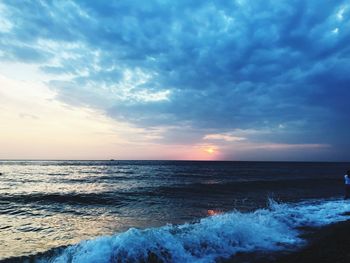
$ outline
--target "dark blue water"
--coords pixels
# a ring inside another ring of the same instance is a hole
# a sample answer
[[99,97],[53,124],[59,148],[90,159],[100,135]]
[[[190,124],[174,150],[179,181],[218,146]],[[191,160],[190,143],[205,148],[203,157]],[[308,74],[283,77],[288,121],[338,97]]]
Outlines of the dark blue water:
[[[342,177],[349,168],[350,163],[305,163],[261,162],[199,162],[177,161],[0,161],[0,241],[0,259],[35,254],[64,245],[75,244],[90,238],[123,233],[131,228],[146,229],[153,227],[159,232],[160,227],[169,223],[174,224],[195,223],[201,218],[216,214],[227,215],[234,211],[248,215],[254,214],[257,209],[266,208],[269,197],[279,202],[294,204],[309,201],[339,198],[343,195]],[[205,253],[197,258],[206,257],[208,262],[224,252],[233,253],[230,248],[220,248],[223,252],[211,258]],[[176,260],[174,255],[172,260],[164,260],[171,262],[187,260]],[[70,260],[60,258],[62,263]]]

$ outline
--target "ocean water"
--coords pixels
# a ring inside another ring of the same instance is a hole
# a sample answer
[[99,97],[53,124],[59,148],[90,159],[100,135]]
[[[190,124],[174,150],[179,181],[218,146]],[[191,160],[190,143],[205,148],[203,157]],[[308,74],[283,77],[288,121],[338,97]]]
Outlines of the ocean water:
[[247,162],[200,162],[178,161],[0,161],[0,239],[0,260],[33,255],[38,262],[215,262],[243,251],[252,252],[259,250],[271,251],[295,248],[304,244],[300,236],[300,227],[311,226],[320,226],[347,219],[344,213],[350,211],[350,202],[342,200],[343,192],[343,175],[350,167],[350,163]]

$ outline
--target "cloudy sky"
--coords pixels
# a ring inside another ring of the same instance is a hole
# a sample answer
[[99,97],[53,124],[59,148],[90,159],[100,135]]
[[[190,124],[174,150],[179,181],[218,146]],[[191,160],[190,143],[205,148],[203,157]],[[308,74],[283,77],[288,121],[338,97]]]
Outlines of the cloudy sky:
[[24,1],[0,0],[0,158],[7,159],[184,159],[235,160],[312,160],[345,161],[350,159],[350,2],[334,0],[261,0],[191,1],[185,0],[131,1]]

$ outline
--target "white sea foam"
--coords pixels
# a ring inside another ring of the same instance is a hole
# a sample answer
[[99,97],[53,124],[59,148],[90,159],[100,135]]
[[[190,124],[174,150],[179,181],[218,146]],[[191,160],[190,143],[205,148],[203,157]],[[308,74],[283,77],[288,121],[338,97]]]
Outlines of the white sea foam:
[[143,230],[131,229],[123,233],[112,236],[101,237],[93,240],[84,241],[76,245],[68,247],[59,255],[48,261],[58,263],[69,262],[83,263],[96,262],[148,262],[153,256],[165,262],[213,262],[220,257],[229,257],[238,252],[247,252],[261,250],[271,251],[284,249],[302,245],[304,241],[299,236],[299,227],[306,226],[321,226],[348,219],[344,213],[350,211],[350,203],[342,200],[329,200],[327,201],[316,201],[293,204],[281,204],[271,201],[269,209],[262,209],[249,213],[243,213],[236,211],[205,218],[196,223],[179,225],[169,225],[158,228],[152,228]]

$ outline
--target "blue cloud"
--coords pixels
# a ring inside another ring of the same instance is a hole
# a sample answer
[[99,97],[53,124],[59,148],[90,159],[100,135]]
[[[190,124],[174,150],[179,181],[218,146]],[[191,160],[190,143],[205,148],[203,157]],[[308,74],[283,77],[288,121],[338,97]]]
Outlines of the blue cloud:
[[[1,33],[0,45],[5,51],[1,58],[37,63],[44,72],[52,76],[51,86],[57,90],[59,98],[69,103],[86,105],[102,109],[112,117],[128,121],[143,127],[172,126],[185,123],[202,134],[208,131],[226,132],[237,129],[272,128],[282,124],[289,129],[272,135],[255,136],[254,140],[296,143],[331,143],[345,150],[349,146],[345,131],[350,129],[349,119],[350,111],[347,100],[350,96],[350,52],[350,31],[349,27],[350,5],[345,1],[296,0],[290,1],[158,1],[82,1],[76,2],[54,1],[4,1],[5,14],[11,25],[11,30]],[[55,79],[55,75],[66,76],[65,81]],[[158,94],[169,94],[165,98]],[[147,96],[153,96],[151,100],[147,100]]]

